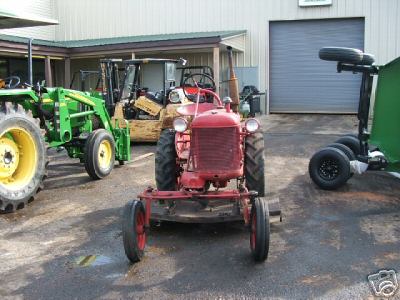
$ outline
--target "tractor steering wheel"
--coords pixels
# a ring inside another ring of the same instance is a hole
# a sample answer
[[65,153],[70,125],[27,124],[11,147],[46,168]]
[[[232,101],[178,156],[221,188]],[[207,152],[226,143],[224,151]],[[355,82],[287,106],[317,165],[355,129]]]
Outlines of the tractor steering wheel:
[[20,77],[16,76],[11,76],[3,79],[5,83],[5,88],[8,89],[13,89],[15,88],[19,85],[21,80]]
[[[199,101],[201,102],[205,102],[208,93],[204,93],[204,90],[215,91],[216,89],[216,85],[214,80],[210,75],[202,73],[195,73],[191,74],[185,78],[182,84],[182,89],[184,94],[186,98],[192,101],[192,97],[188,96],[191,95],[196,95],[196,96],[200,93],[202,97],[204,98]],[[207,87],[204,87],[200,85],[205,82],[206,82],[207,78],[211,82],[211,86]],[[196,90],[197,90],[195,94],[191,93],[187,94],[186,88],[192,88]],[[193,85],[187,86],[187,82],[191,79],[194,84],[194,87]],[[196,80],[196,77],[200,78],[198,79],[200,80]],[[200,90],[201,88],[202,92]]]

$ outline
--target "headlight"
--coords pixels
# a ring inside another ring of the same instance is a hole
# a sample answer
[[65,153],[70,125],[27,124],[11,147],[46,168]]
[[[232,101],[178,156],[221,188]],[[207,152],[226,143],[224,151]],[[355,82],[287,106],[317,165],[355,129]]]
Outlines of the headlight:
[[181,133],[185,131],[186,131],[188,124],[186,120],[182,118],[176,118],[173,122],[173,126],[176,131]]
[[245,123],[245,127],[248,132],[252,133],[256,132],[259,128],[260,126],[259,122],[255,119],[248,119]]
[[174,90],[170,92],[169,97],[170,102],[176,104],[174,103],[178,103],[182,102],[181,100],[181,96],[179,92],[176,90]]

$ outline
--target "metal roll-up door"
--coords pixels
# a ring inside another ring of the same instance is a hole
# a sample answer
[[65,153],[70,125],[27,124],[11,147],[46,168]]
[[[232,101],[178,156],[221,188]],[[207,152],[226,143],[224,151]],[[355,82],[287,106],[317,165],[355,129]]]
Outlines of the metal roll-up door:
[[348,19],[313,20],[299,21],[279,21],[270,23],[270,112],[315,113],[356,113],[358,106],[361,75],[355,75],[348,72],[336,73],[336,63],[320,60],[318,56],[319,49],[325,46],[334,46],[364,49],[364,18]]

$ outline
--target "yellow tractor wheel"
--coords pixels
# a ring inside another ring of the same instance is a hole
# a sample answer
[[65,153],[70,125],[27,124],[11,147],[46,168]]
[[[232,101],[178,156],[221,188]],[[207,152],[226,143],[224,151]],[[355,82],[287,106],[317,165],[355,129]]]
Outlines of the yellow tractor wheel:
[[36,194],[42,187],[42,183],[45,177],[47,160],[45,144],[40,128],[36,120],[31,117],[31,114],[26,112],[21,105],[7,102],[0,103],[0,211],[9,212],[23,208],[27,203],[31,201]]
[[115,144],[114,139],[110,132],[104,129],[97,129],[91,133],[88,137],[86,141],[84,158],[85,164],[85,168],[90,177],[94,179],[101,179],[109,175],[114,167],[115,157]]

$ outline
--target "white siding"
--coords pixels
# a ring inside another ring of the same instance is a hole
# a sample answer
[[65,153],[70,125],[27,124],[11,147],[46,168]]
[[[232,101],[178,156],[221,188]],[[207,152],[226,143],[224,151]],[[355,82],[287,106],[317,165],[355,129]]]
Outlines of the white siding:
[[[333,6],[302,8],[298,7],[298,0],[204,0],[200,1],[188,0],[78,0],[57,0],[56,17],[61,23],[56,29],[56,40],[86,39],[135,35],[144,35],[172,33],[247,29],[247,34],[244,59],[238,63],[248,66],[259,66],[260,90],[268,89],[268,77],[269,21],[278,20],[365,17],[365,50],[376,55],[378,63],[384,63],[400,55],[400,0],[333,0]],[[222,68],[226,66],[223,61]]]
[[[29,13],[30,14],[42,17],[53,18],[54,20],[55,10],[55,0],[10,0],[6,1],[1,1],[2,8],[12,11]],[[14,29],[0,30],[0,34],[6,34],[48,40],[55,40],[55,25],[47,26],[30,27]]]

